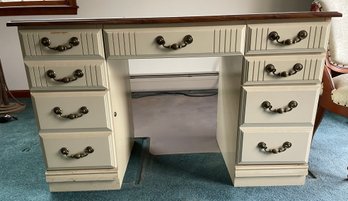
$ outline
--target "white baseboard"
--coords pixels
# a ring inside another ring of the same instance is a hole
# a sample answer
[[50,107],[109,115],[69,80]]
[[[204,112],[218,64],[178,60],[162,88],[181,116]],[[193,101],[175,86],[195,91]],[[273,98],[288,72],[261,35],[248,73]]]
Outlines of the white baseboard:
[[200,90],[213,89],[217,89],[218,85],[218,73],[206,73],[202,74],[187,74],[165,75],[157,75],[135,76],[131,76],[130,82],[131,84],[131,92],[152,91],[163,91],[186,90]]

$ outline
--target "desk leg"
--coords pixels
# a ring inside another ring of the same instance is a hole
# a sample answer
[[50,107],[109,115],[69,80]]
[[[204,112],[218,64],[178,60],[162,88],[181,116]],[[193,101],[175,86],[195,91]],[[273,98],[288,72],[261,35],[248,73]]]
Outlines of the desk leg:
[[243,56],[235,56],[231,57],[221,57],[221,64],[219,76],[218,96],[217,127],[217,140],[218,144],[231,178],[234,183],[235,173],[236,158],[237,148],[237,136],[239,128],[240,99],[242,67]]
[[131,91],[130,86],[129,73],[128,60],[108,60],[107,65],[109,80],[109,87],[111,99],[111,105],[113,116],[113,130],[115,139],[114,141],[116,149],[116,157],[118,172],[118,176],[121,185],[127,166],[131,152],[133,144],[134,133],[133,124],[132,112],[131,105]]

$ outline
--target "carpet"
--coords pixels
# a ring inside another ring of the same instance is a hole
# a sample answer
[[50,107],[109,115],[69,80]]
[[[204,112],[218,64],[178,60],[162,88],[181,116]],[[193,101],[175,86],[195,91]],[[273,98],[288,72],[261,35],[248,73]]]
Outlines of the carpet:
[[175,154],[171,155],[151,155],[148,151],[150,140],[146,138],[137,138],[128,167],[122,189],[117,191],[74,192],[50,193],[44,177],[45,170],[35,121],[30,100],[24,99],[28,106],[26,110],[16,115],[19,120],[0,124],[0,201],[7,201],[76,201],[106,201],[110,200],[153,201],[176,201],[247,200],[254,201],[261,200],[274,201],[278,200],[287,201],[305,200],[316,201],[327,200],[344,201],[348,200],[348,183],[347,179],[348,153],[348,119],[331,113],[326,113],[313,141],[309,161],[311,171],[316,175],[317,179],[308,177],[305,186],[259,187],[233,188],[228,173],[220,153]]

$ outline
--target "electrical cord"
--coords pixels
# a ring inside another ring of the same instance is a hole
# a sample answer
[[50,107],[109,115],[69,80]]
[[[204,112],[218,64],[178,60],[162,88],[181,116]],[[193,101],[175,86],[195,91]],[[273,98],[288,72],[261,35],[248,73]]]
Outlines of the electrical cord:
[[189,97],[205,97],[214,96],[218,94],[217,90],[197,90],[193,91],[169,91],[151,92],[132,92],[132,98],[135,99],[153,96],[172,95],[181,95]]

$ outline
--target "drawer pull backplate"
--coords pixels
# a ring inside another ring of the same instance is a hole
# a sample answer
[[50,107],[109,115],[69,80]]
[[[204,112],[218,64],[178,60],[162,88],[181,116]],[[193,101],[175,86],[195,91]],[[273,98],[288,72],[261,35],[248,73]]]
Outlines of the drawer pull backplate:
[[155,40],[157,44],[164,47],[165,48],[175,50],[185,47],[189,44],[191,44],[193,41],[193,37],[191,35],[187,35],[183,38],[182,42],[176,43],[169,45],[165,45],[165,40],[163,36],[157,36]]
[[56,73],[52,70],[48,70],[46,73],[47,76],[52,79],[58,82],[68,83],[76,80],[79,78],[83,77],[84,75],[83,71],[80,69],[76,69],[78,70],[75,70],[72,76],[60,78],[58,80],[56,77]]
[[261,105],[261,107],[265,109],[270,109],[268,110],[274,113],[281,113],[279,114],[291,111],[292,109],[297,107],[298,105],[299,104],[295,101],[293,100],[291,101],[290,101],[286,107],[282,108],[272,109],[273,108],[272,104],[268,101],[264,101]]
[[51,47],[51,42],[49,38],[45,37],[41,38],[41,44],[46,47],[52,50],[55,50],[61,52],[65,51],[74,47],[74,46],[78,46],[79,44],[80,43],[78,38],[76,37],[71,37],[69,41],[68,40],[68,44],[63,45],[59,45],[55,47]]
[[264,153],[268,153],[277,154],[283,152],[290,148],[292,145],[292,143],[287,141],[285,142],[284,142],[282,146],[276,149],[268,149],[267,146],[265,142],[259,142],[257,146],[260,150],[261,151],[266,152]]
[[292,39],[288,39],[280,41],[279,42],[280,37],[278,33],[275,31],[270,32],[268,36],[268,39],[272,41],[276,41],[278,44],[285,45],[289,45],[297,43],[306,38],[308,35],[307,31],[303,30],[301,30],[297,35],[296,37]]
[[66,115],[63,115],[63,110],[59,107],[57,107],[53,108],[53,111],[58,117],[68,119],[74,119],[82,117],[83,115],[88,113],[89,111],[87,107],[83,106],[80,108],[78,113],[74,113]]
[[287,77],[295,74],[303,69],[303,65],[299,63],[297,63],[293,66],[294,67],[287,72],[288,71],[279,72],[275,72],[277,71],[274,65],[272,64],[267,64],[265,67],[265,71],[268,73],[273,73],[274,76],[279,77]]
[[84,150],[83,152],[78,153],[69,155],[69,151],[66,147],[62,147],[60,150],[60,153],[64,156],[70,158],[79,159],[85,157],[94,152],[94,150],[91,146],[87,146]]

